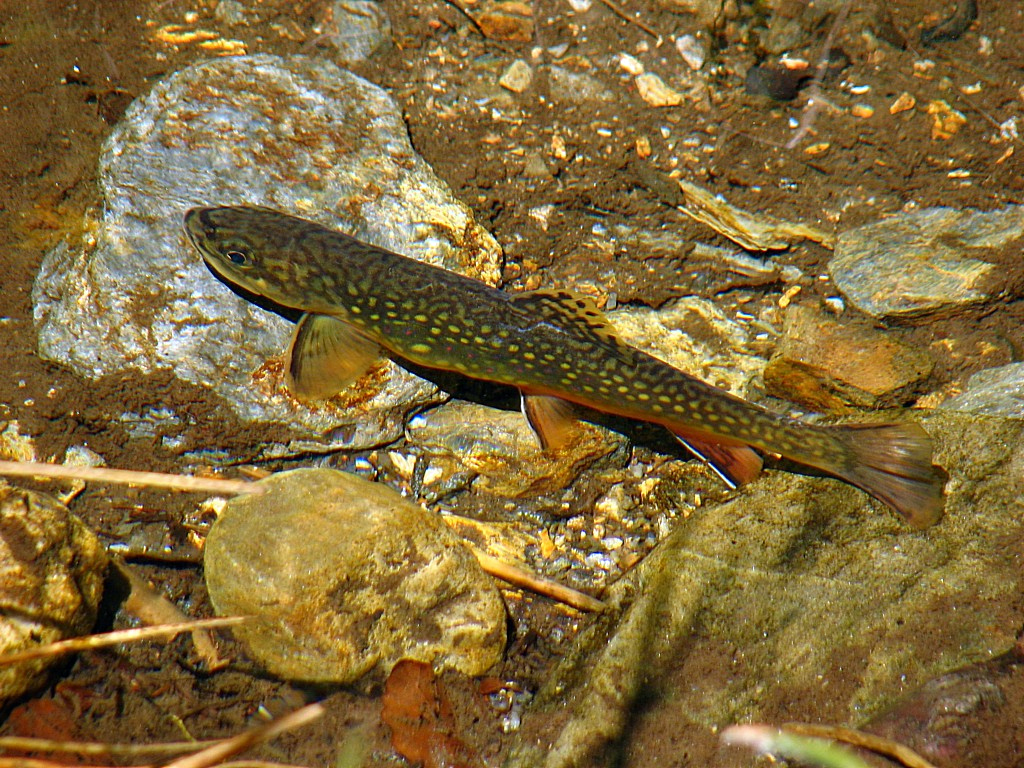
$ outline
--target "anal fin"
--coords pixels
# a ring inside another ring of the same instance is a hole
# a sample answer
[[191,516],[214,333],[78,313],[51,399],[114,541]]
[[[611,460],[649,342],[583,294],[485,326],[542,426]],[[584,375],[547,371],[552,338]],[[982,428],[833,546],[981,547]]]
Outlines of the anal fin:
[[720,477],[732,489],[750,482],[758,477],[762,469],[763,461],[756,451],[746,445],[730,445],[694,438],[688,435],[673,433],[678,441]]
[[557,397],[524,393],[522,395],[522,411],[537,437],[543,450],[557,450],[564,447],[573,440],[578,428],[578,419],[573,404]]
[[293,395],[300,399],[320,400],[329,398],[352,384],[382,357],[382,350],[376,343],[348,324],[331,316],[306,313],[298,322],[288,354],[287,384]]

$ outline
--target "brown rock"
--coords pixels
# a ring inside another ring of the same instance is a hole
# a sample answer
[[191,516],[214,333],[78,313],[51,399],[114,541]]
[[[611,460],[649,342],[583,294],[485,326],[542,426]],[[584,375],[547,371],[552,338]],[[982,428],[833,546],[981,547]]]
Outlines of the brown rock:
[[815,409],[841,412],[853,407],[873,408],[900,405],[912,395],[915,386],[930,374],[934,363],[926,351],[912,348],[885,332],[856,323],[842,323],[807,305],[792,305],[786,315],[784,337],[775,356],[770,360],[764,372],[765,389],[771,394]]
[[479,10],[471,12],[473,17],[486,37],[493,39],[527,43],[533,41],[534,29],[533,11],[530,4],[513,0],[505,0],[497,2],[485,2]]

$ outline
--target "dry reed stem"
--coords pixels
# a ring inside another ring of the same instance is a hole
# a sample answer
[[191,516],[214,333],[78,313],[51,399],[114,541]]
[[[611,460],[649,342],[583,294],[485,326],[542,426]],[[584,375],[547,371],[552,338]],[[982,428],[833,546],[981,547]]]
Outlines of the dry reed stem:
[[536,575],[520,567],[506,563],[481,551],[476,547],[466,542],[485,572],[495,577],[521,588],[543,595],[581,610],[599,612],[605,608],[605,603],[591,596],[551,580]]
[[266,490],[250,482],[152,472],[94,467],[77,467],[37,462],[0,461],[0,475],[22,476],[69,480],[78,480],[157,487],[189,492],[235,494],[260,493]]
[[797,723],[786,723],[782,729],[792,733],[825,738],[859,747],[893,759],[909,768],[936,768],[933,764],[908,747],[884,737],[854,729],[838,726]]
[[247,620],[247,617],[236,616],[198,620],[165,625],[122,630],[59,641],[27,650],[0,656],[0,666],[38,658],[62,655],[69,653],[100,648],[157,637],[173,637],[180,633],[205,628],[232,626]]
[[218,739],[196,741],[168,742],[156,744],[134,744],[91,742],[79,742],[57,741],[39,738],[5,736],[0,738],[0,749],[68,754],[95,757],[146,757],[152,755],[163,755],[169,753],[191,753],[223,741]]
[[279,718],[263,726],[252,729],[192,755],[165,764],[163,768],[205,768],[220,763],[226,758],[273,738],[286,731],[295,729],[319,719],[325,712],[325,708],[320,703],[314,703]]

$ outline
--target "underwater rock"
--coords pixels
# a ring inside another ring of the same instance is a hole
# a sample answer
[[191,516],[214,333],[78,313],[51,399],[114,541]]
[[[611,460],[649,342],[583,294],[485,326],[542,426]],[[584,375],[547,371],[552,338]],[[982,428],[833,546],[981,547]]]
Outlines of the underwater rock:
[[596,756],[612,754],[609,743],[646,745],[669,718],[690,743],[714,743],[717,730],[729,724],[781,716],[788,720],[814,722],[822,718],[857,725],[891,706],[908,689],[973,660],[989,657],[1013,647],[1019,623],[1019,596],[1024,585],[1016,543],[1023,538],[1024,422],[933,412],[923,422],[937,444],[936,460],[951,474],[944,520],[924,533],[909,530],[893,516],[866,511],[876,504],[852,487],[836,481],[768,471],[732,500],[677,521],[675,530],[640,565],[605,592],[609,609],[579,635],[574,646],[549,676],[525,715],[521,735],[508,765],[516,768],[614,764]]
[[99,165],[101,204],[80,235],[57,246],[45,256],[32,293],[40,354],[90,378],[123,371],[171,370],[179,379],[211,387],[244,420],[286,423],[311,444],[322,448],[375,446],[400,437],[406,413],[443,399],[435,387],[387,362],[353,390],[315,408],[302,407],[285,392],[281,372],[292,324],[241,299],[212,277],[181,232],[184,212],[195,205],[260,204],[301,215],[379,245],[494,284],[499,276],[500,248],[411,147],[399,107],[382,89],[320,58],[262,56],[224,57],[198,64],[168,76],[132,105],[104,146]]
[[791,305],[786,313],[783,338],[764,372],[764,382],[767,393],[819,410],[846,411],[851,406],[866,408],[894,407],[908,400],[915,386],[930,374],[934,363],[927,352],[903,343],[893,335],[869,327],[839,322],[814,307],[806,305]]
[[991,416],[1000,416],[1010,418],[1024,418],[1024,363],[1012,363],[1003,366],[981,370],[970,377],[964,392],[940,404],[939,408]]
[[324,16],[319,25],[321,37],[326,38],[336,50],[336,61],[341,64],[350,64],[362,61],[390,42],[392,28],[390,20],[382,4],[376,0],[339,0],[326,8]]
[[913,318],[950,313],[960,308],[992,300],[1011,287],[1003,283],[1012,276],[1010,270],[999,269],[1000,262],[1016,258],[1024,232],[1024,206],[1010,206],[987,212],[939,207],[904,213],[842,233],[836,244],[835,253],[828,266],[829,272],[837,287],[849,301],[865,314],[880,318]]
[[[62,504],[46,494],[18,489],[0,482],[0,602],[3,606],[3,617],[0,621],[0,656],[21,651],[88,633],[93,626],[101,596],[107,560],[102,545],[94,534]],[[47,670],[62,657],[48,657],[0,666],[0,706],[5,706],[14,699],[42,685],[46,681]]]
[[483,673],[501,659],[505,642],[505,609],[497,588],[469,550],[438,516],[410,502],[388,487],[336,470],[310,469],[283,472],[258,482],[266,491],[231,499],[212,527],[205,546],[205,573],[211,600],[219,615],[251,615],[255,618],[233,630],[258,662],[282,679],[321,683],[350,683],[369,674],[381,680],[401,658],[412,659],[475,676]]

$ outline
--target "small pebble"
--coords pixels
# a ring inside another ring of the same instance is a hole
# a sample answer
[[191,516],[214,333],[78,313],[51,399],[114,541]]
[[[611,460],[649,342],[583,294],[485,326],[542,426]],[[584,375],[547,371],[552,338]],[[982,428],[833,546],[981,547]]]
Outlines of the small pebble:
[[706,52],[705,47],[702,42],[692,34],[686,34],[677,38],[675,42],[676,47],[681,56],[689,67],[695,71],[700,70],[704,65],[706,58]]
[[645,73],[635,77],[635,83],[642,99],[653,107],[679,106],[683,101],[683,95],[665,84],[661,78],[652,73]]
[[521,93],[529,87],[532,81],[533,73],[531,68],[523,59],[517,59],[509,66],[499,79],[499,85],[515,93]]

